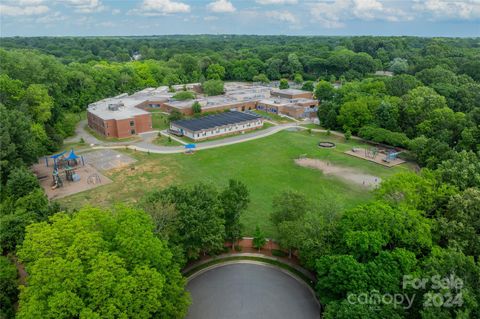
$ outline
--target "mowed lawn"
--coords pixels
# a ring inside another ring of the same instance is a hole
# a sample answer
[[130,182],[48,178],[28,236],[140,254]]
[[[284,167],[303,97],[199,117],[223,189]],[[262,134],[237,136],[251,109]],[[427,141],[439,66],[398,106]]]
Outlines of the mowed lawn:
[[[149,154],[128,151],[130,155],[138,159],[133,168],[126,168],[105,172],[115,182],[114,183],[68,197],[60,200],[62,204],[74,208],[87,204],[104,206],[119,202],[137,202],[148,190],[159,189],[172,185],[182,185],[200,182],[213,183],[220,188],[226,186],[230,178],[241,180],[247,185],[251,196],[251,204],[241,219],[245,227],[244,235],[252,235],[257,224],[270,236],[274,235],[274,230],[269,220],[269,215],[272,210],[272,198],[287,189],[296,190],[303,193],[315,204],[320,207],[332,202],[341,208],[349,208],[366,201],[372,197],[372,192],[365,188],[336,177],[326,176],[318,170],[297,166],[293,160],[302,155],[328,161],[332,164],[354,168],[360,172],[377,176],[384,179],[396,173],[409,169],[406,164],[393,168],[389,168],[344,154],[342,152],[360,144],[354,141],[345,142],[342,138],[304,132],[288,132],[284,131],[268,137],[243,143],[198,152],[192,155],[178,154],[167,155]],[[338,146],[334,149],[322,149],[317,146],[319,140],[335,141]]]

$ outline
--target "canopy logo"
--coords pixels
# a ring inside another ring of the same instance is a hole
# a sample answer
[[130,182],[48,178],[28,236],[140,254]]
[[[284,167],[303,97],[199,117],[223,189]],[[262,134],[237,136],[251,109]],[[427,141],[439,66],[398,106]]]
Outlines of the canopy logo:
[[[429,278],[420,278],[409,275],[403,275],[402,289],[425,290],[429,291],[420,295],[423,297],[423,307],[446,307],[444,308],[461,307],[463,304],[463,297],[461,291],[464,285],[463,280],[453,274],[447,277],[443,277],[436,275]],[[417,296],[417,293],[398,293],[392,294],[388,293],[382,294],[377,290],[371,290],[373,291],[356,294],[349,294],[347,299],[350,304],[361,304],[374,306],[383,305],[393,305],[394,308],[401,307],[407,310],[411,308]]]

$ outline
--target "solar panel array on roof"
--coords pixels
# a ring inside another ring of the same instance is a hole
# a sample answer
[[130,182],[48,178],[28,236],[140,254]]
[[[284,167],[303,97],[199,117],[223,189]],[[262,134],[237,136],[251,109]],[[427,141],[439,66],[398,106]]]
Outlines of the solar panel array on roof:
[[172,122],[173,125],[187,129],[191,131],[196,131],[201,130],[238,123],[257,119],[262,118],[257,115],[249,114],[237,111],[230,111],[219,114],[206,116],[201,118],[188,120],[180,120]]

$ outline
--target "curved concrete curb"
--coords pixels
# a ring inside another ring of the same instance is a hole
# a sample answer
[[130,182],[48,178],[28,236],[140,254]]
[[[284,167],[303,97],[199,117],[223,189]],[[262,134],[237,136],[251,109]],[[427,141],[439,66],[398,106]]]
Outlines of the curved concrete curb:
[[[302,278],[301,278],[292,272],[288,270],[267,262],[258,261],[245,259],[246,260],[226,260],[222,263],[222,259],[215,259],[219,262],[212,265],[194,272],[190,276],[186,277],[188,282],[192,280],[198,276],[213,269],[229,265],[236,264],[251,264],[258,265],[275,269],[280,271],[288,275],[296,280],[308,289],[314,298],[319,308],[321,308],[321,305],[317,298],[316,294],[312,287]],[[262,258],[261,256],[256,258]],[[194,268],[190,270],[194,270]],[[227,259],[228,257],[224,258]],[[287,264],[286,265],[291,266]]]
[[278,262],[292,268],[301,273],[306,277],[313,283],[316,283],[316,278],[311,272],[300,266],[283,260],[280,258],[273,256],[265,255],[261,253],[225,253],[208,259],[202,260],[195,262],[189,266],[185,267],[182,271],[182,273],[187,273],[205,264],[215,261],[219,260],[223,260],[231,258],[240,258],[244,257],[247,259],[251,257],[267,260]]

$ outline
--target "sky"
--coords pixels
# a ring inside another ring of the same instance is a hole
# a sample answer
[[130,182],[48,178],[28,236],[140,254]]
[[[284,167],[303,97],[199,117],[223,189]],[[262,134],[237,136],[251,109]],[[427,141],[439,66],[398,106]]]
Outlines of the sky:
[[247,34],[270,35],[390,35],[480,37],[480,0],[304,0],[0,0],[0,35],[5,37],[10,36],[91,36],[193,34]]

